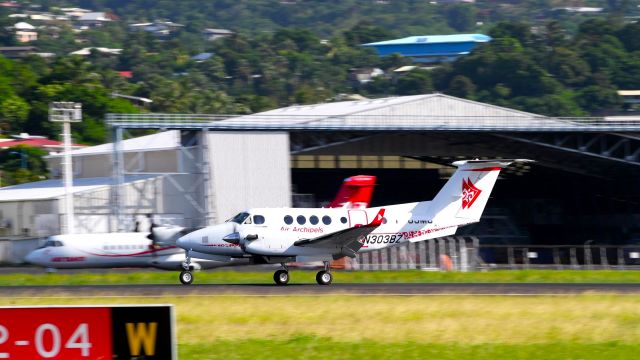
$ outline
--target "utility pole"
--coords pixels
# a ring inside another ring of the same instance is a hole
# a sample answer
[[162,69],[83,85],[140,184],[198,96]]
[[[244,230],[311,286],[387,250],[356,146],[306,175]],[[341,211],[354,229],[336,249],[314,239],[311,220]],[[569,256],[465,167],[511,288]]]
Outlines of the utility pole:
[[80,103],[68,102],[53,102],[49,104],[49,119],[53,122],[63,122],[64,155],[62,160],[63,174],[63,180],[65,187],[65,195],[64,199],[65,207],[65,220],[62,233],[71,233],[75,232],[74,217],[73,195],[72,191],[73,185],[73,179],[72,160],[70,152],[71,150],[71,122],[80,122],[82,119],[82,106]]

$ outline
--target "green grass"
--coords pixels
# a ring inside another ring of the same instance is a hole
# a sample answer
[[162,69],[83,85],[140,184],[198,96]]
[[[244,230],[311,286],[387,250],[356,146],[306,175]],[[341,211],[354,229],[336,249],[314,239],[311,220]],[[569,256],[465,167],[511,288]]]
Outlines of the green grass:
[[[463,273],[457,272],[427,272],[415,270],[405,270],[401,271],[334,271],[334,283],[640,283],[640,272],[636,271],[576,270],[507,270]],[[62,270],[56,273],[46,273],[40,274],[0,274],[0,286],[21,285],[76,285],[99,284],[174,284],[178,282],[178,272],[143,271],[131,272],[116,271],[101,273],[72,273]],[[272,271],[252,271],[213,270],[195,272],[195,284],[272,284]],[[291,274],[291,284],[315,283],[315,271],[309,271],[292,269]]]
[[178,350],[181,359],[385,359],[389,358],[422,359],[634,359],[640,350],[640,295],[592,295],[510,297],[506,296],[479,297],[475,296],[329,296],[263,297],[227,296],[143,298],[103,298],[77,299],[72,297],[52,299],[0,297],[0,305],[47,305],[149,303],[173,303],[176,311]]
[[279,341],[257,340],[217,341],[211,344],[183,345],[179,348],[179,358],[184,359],[250,359],[255,360],[292,359],[428,359],[449,360],[472,359],[548,359],[567,360],[571,359],[618,360],[636,359],[640,345],[632,344],[622,344],[615,342],[596,344],[577,344],[555,343],[509,345],[491,343],[474,345],[420,343],[410,342],[387,344],[364,342],[338,342],[327,339],[303,336]]

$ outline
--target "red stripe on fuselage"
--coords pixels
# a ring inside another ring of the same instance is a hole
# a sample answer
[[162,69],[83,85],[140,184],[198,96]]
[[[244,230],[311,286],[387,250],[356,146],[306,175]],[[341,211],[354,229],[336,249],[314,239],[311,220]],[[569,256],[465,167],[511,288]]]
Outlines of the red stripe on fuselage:
[[126,254],[99,254],[88,252],[87,253],[95,256],[108,257],[132,257],[150,254],[163,251],[165,250],[177,248],[176,246],[170,246],[166,247],[157,249],[153,249],[146,251],[134,253]]
[[501,167],[486,167],[488,168],[470,169],[463,170],[466,171],[485,172],[490,171],[498,171],[502,169]]

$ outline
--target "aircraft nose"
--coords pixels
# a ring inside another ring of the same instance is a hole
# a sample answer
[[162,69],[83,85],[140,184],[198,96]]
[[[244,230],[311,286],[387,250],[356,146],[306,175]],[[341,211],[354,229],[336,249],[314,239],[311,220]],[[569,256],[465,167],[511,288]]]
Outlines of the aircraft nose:
[[192,238],[191,234],[188,234],[181,237],[176,240],[176,245],[181,248],[186,249],[188,249],[192,247]]
[[29,253],[25,256],[24,261],[28,262],[28,263],[36,265],[41,265],[42,267],[42,263],[40,254],[40,250],[34,250]]

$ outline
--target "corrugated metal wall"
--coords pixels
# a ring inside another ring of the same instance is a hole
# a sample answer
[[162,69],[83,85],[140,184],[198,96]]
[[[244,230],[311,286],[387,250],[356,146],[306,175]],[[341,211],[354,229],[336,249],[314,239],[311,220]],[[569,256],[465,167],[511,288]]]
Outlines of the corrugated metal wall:
[[291,207],[291,182],[289,137],[287,133],[227,132],[212,132],[208,134],[207,145],[209,150],[211,202],[214,222],[223,221],[240,211],[254,207]]

